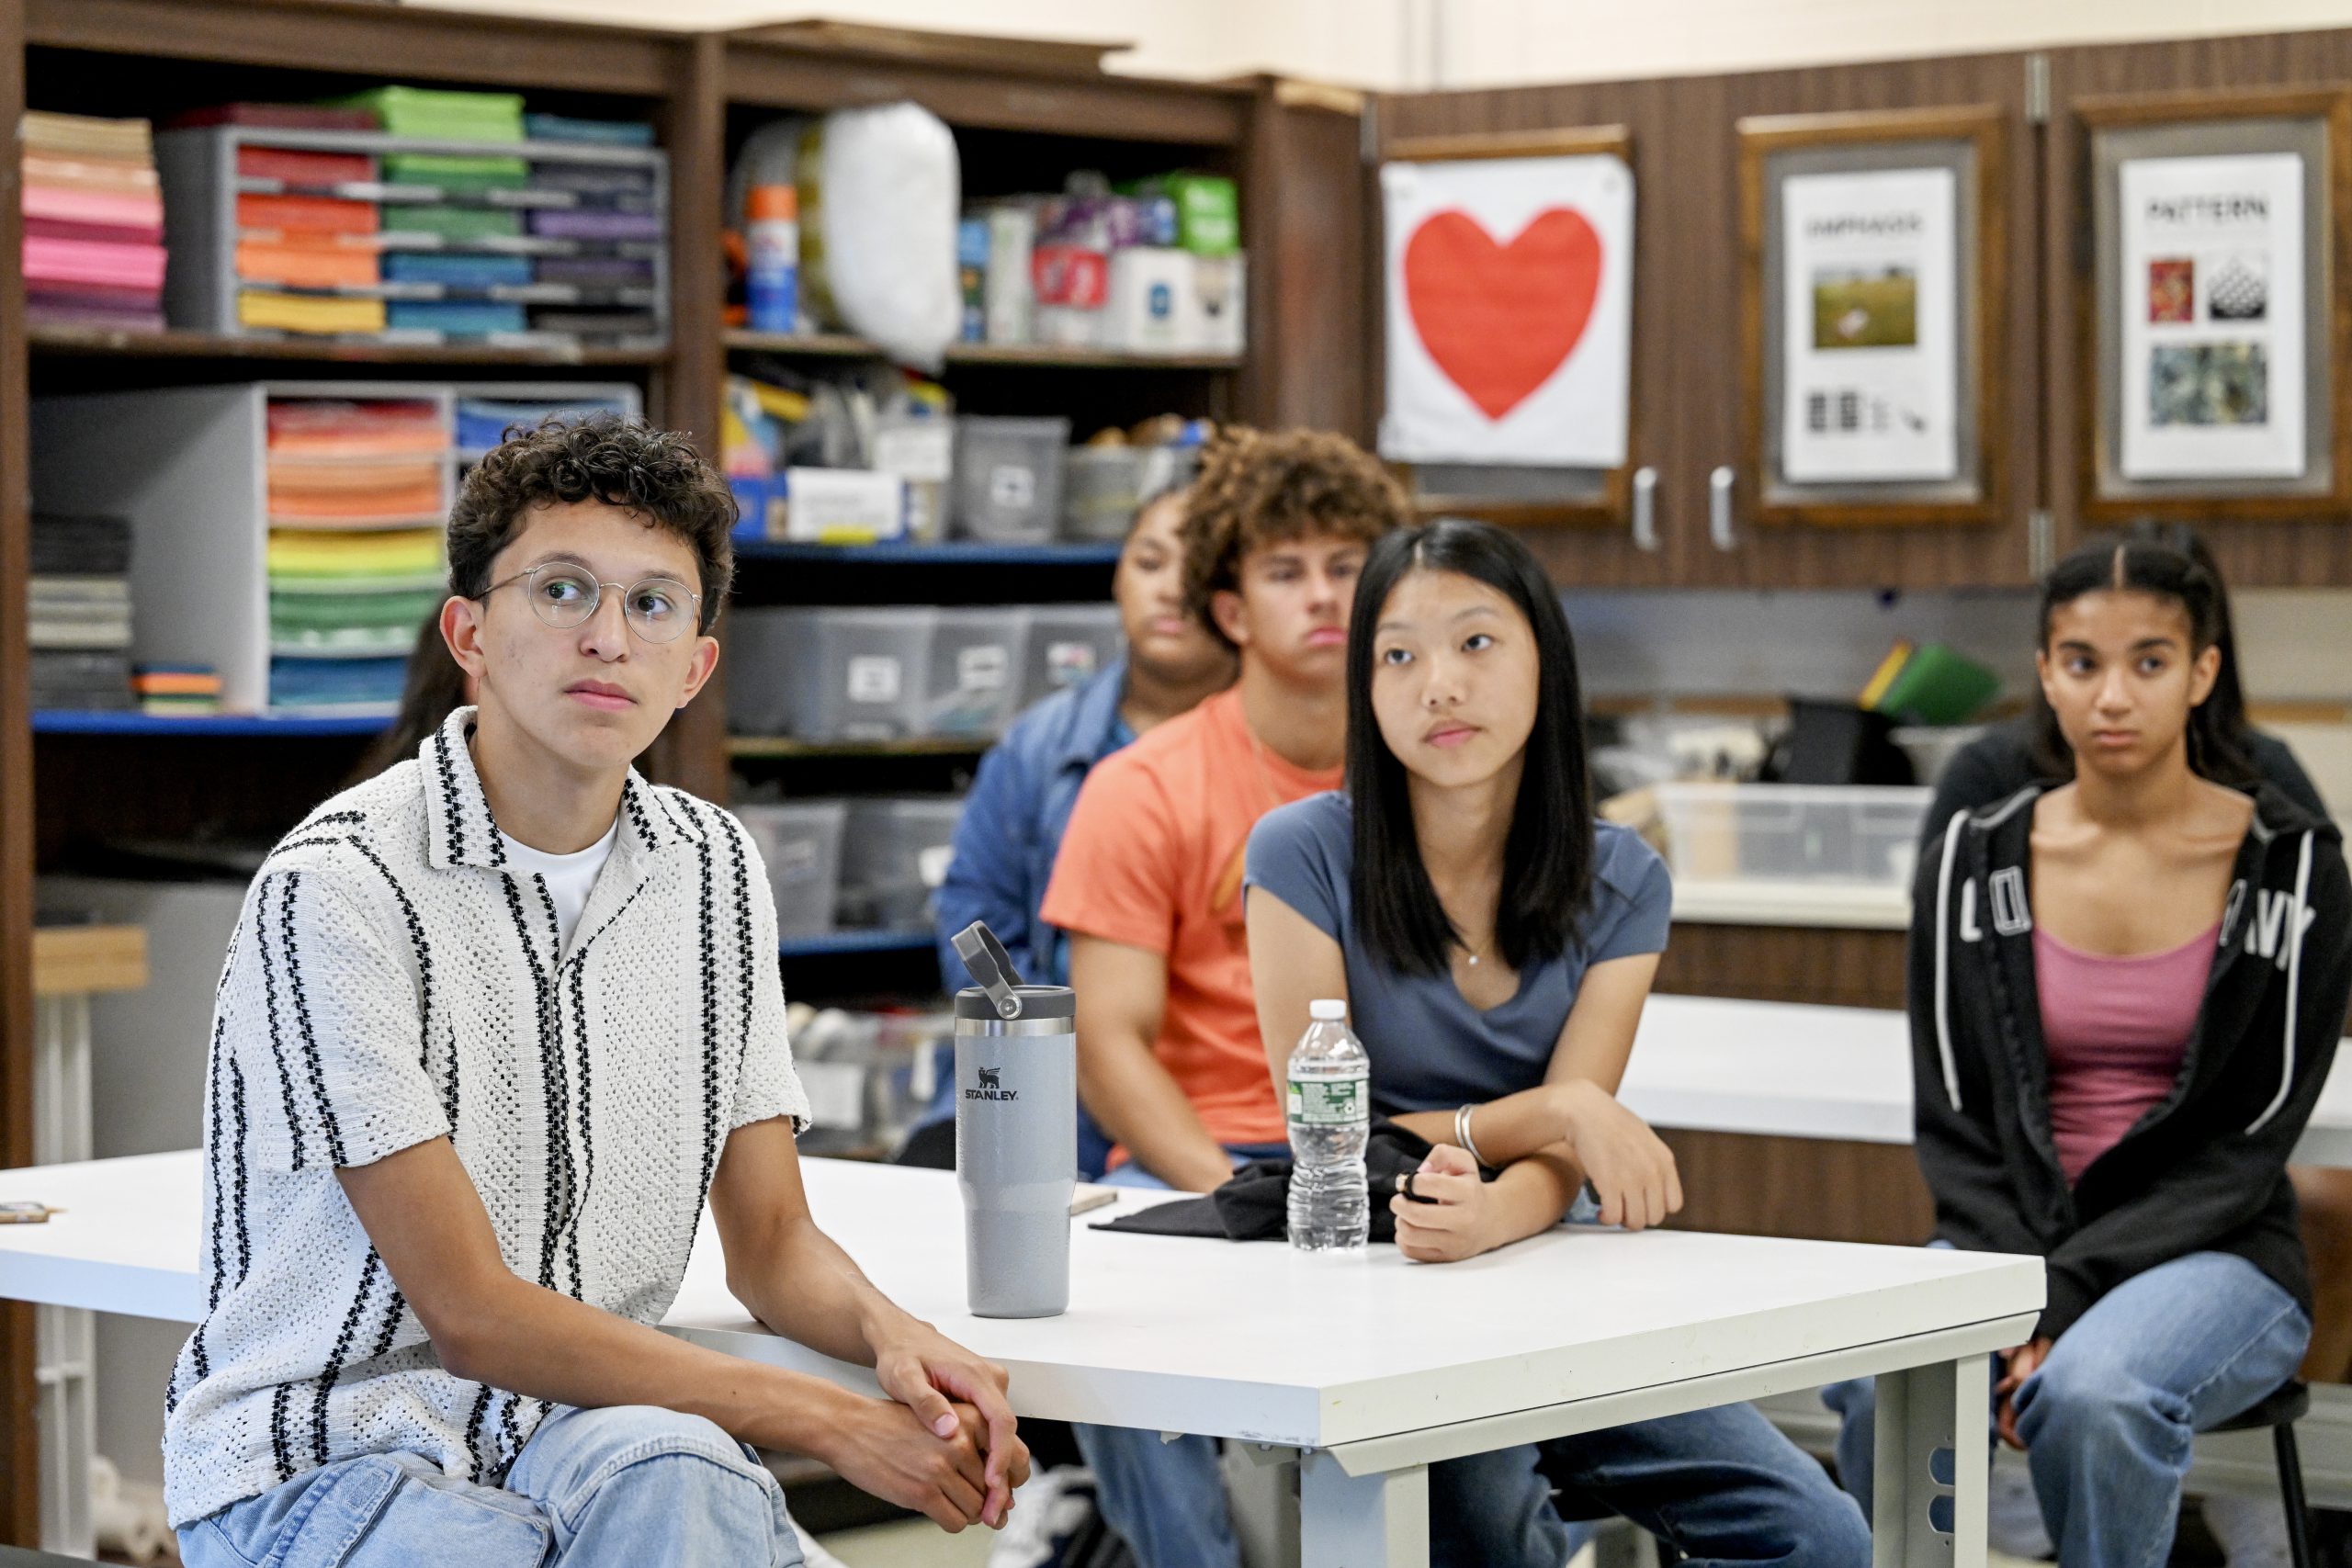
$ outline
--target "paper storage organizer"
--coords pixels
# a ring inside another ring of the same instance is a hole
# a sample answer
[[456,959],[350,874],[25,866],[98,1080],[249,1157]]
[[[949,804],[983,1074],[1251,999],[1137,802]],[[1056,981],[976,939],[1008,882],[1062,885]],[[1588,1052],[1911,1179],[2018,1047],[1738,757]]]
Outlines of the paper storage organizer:
[[790,736],[814,741],[890,740],[923,734],[930,647],[937,611],[921,606],[895,608],[742,609],[729,616],[728,703],[730,727],[740,734]]
[[1020,607],[940,608],[934,615],[924,696],[924,735],[994,739],[1018,712],[1031,613]]
[[838,912],[843,927],[918,930],[929,926],[931,896],[944,879],[952,853],[953,840],[965,803],[956,797],[887,797],[852,800],[842,852]]
[[1111,604],[1031,607],[1019,705],[1023,709],[1060,690],[1081,684],[1125,654],[1123,626],[1117,607]]
[[747,804],[734,807],[763,861],[775,909],[780,940],[822,936],[834,929],[842,850],[848,808],[847,802],[833,800],[775,805]]
[[959,537],[1002,543],[1045,542],[1054,538],[1062,510],[1063,468],[1071,428],[1069,419],[959,415],[956,423],[953,481],[955,531]]
[[132,525],[133,658],[140,663],[209,666],[220,675],[224,712],[391,714],[418,624],[447,593],[441,536],[456,479],[449,385],[420,382],[272,381],[36,399],[32,411],[35,504],[40,511],[125,516]]
[[1917,839],[1934,792],[1927,788],[1894,786],[1827,786],[1670,782],[1655,787],[1668,838],[1669,867],[1678,882],[1737,880],[1850,884],[1907,887],[1917,864]]
[[165,315],[174,327],[236,335],[355,337],[391,342],[663,347],[669,339],[668,159],[660,149],[551,141],[439,141],[372,132],[224,126],[165,132],[155,139],[172,251],[165,283]]

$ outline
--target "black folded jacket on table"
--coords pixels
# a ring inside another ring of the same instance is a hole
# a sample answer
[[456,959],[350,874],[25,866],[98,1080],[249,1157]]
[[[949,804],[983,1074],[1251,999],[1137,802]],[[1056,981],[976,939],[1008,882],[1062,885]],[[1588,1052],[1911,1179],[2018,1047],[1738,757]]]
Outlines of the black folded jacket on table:
[[[1125,1216],[1095,1224],[1093,1229],[1149,1235],[1231,1239],[1236,1241],[1281,1240],[1286,1237],[1288,1188],[1294,1162],[1286,1157],[1254,1161],[1238,1168],[1231,1179],[1208,1196],[1159,1203]],[[1393,1244],[1396,1224],[1389,1206],[1404,1178],[1418,1170],[1434,1145],[1401,1126],[1384,1119],[1372,1122],[1366,1148],[1371,1241]]]

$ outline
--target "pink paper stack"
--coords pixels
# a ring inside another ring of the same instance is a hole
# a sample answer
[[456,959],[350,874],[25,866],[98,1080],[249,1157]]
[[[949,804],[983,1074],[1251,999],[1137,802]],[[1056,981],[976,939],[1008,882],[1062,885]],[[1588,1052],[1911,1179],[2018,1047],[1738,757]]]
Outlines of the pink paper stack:
[[161,331],[164,324],[161,300],[166,264],[162,202],[148,121],[29,112],[21,122],[25,276],[28,319],[34,325],[85,325],[125,330]]

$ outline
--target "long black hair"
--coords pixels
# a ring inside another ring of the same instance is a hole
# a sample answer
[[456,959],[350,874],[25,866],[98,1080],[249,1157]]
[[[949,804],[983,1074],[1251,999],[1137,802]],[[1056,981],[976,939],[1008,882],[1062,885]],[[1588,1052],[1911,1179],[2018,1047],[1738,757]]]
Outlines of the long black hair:
[[1597,852],[1580,688],[1572,635],[1556,592],[1531,551],[1517,536],[1490,524],[1451,519],[1388,534],[1374,545],[1361,573],[1353,604],[1347,668],[1348,716],[1346,777],[1353,815],[1352,904],[1372,954],[1404,973],[1442,974],[1460,934],[1443,910],[1419,849],[1405,769],[1381,734],[1372,704],[1375,625],[1394,588],[1411,570],[1453,571],[1493,588],[1516,605],[1533,631],[1539,671],[1536,712],[1505,848],[1496,924],[1498,953],[1512,969],[1562,952],[1580,939]]
[[[2169,537],[2143,528],[2122,537],[2088,544],[2059,563],[2044,581],[2039,620],[2038,647],[2048,649],[2052,617],[2059,608],[2090,593],[2110,591],[2137,592],[2170,601],[2180,608],[2190,624],[2192,659],[2212,647],[2221,650],[2221,671],[2206,700],[2190,710],[2186,739],[2188,764],[2198,775],[2232,787],[2250,788],[2259,777],[2247,754],[2245,714],[2226,591],[2209,551],[2187,530]],[[2035,683],[2034,745],[2038,765],[2052,777],[2068,778],[2075,772],[2074,756],[2054,711]]]

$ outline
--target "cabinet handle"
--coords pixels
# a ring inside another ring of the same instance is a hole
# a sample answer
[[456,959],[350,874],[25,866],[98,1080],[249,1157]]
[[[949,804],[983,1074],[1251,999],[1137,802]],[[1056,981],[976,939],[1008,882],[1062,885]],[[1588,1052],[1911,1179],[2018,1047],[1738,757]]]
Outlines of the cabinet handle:
[[1712,541],[1718,551],[1735,551],[1737,543],[1734,531],[1733,508],[1736,471],[1730,465],[1714,468],[1710,476],[1710,534]]
[[1635,470],[1632,479],[1632,529],[1634,545],[1642,552],[1656,553],[1660,547],[1656,523],[1656,496],[1657,475],[1654,467],[1645,466]]

